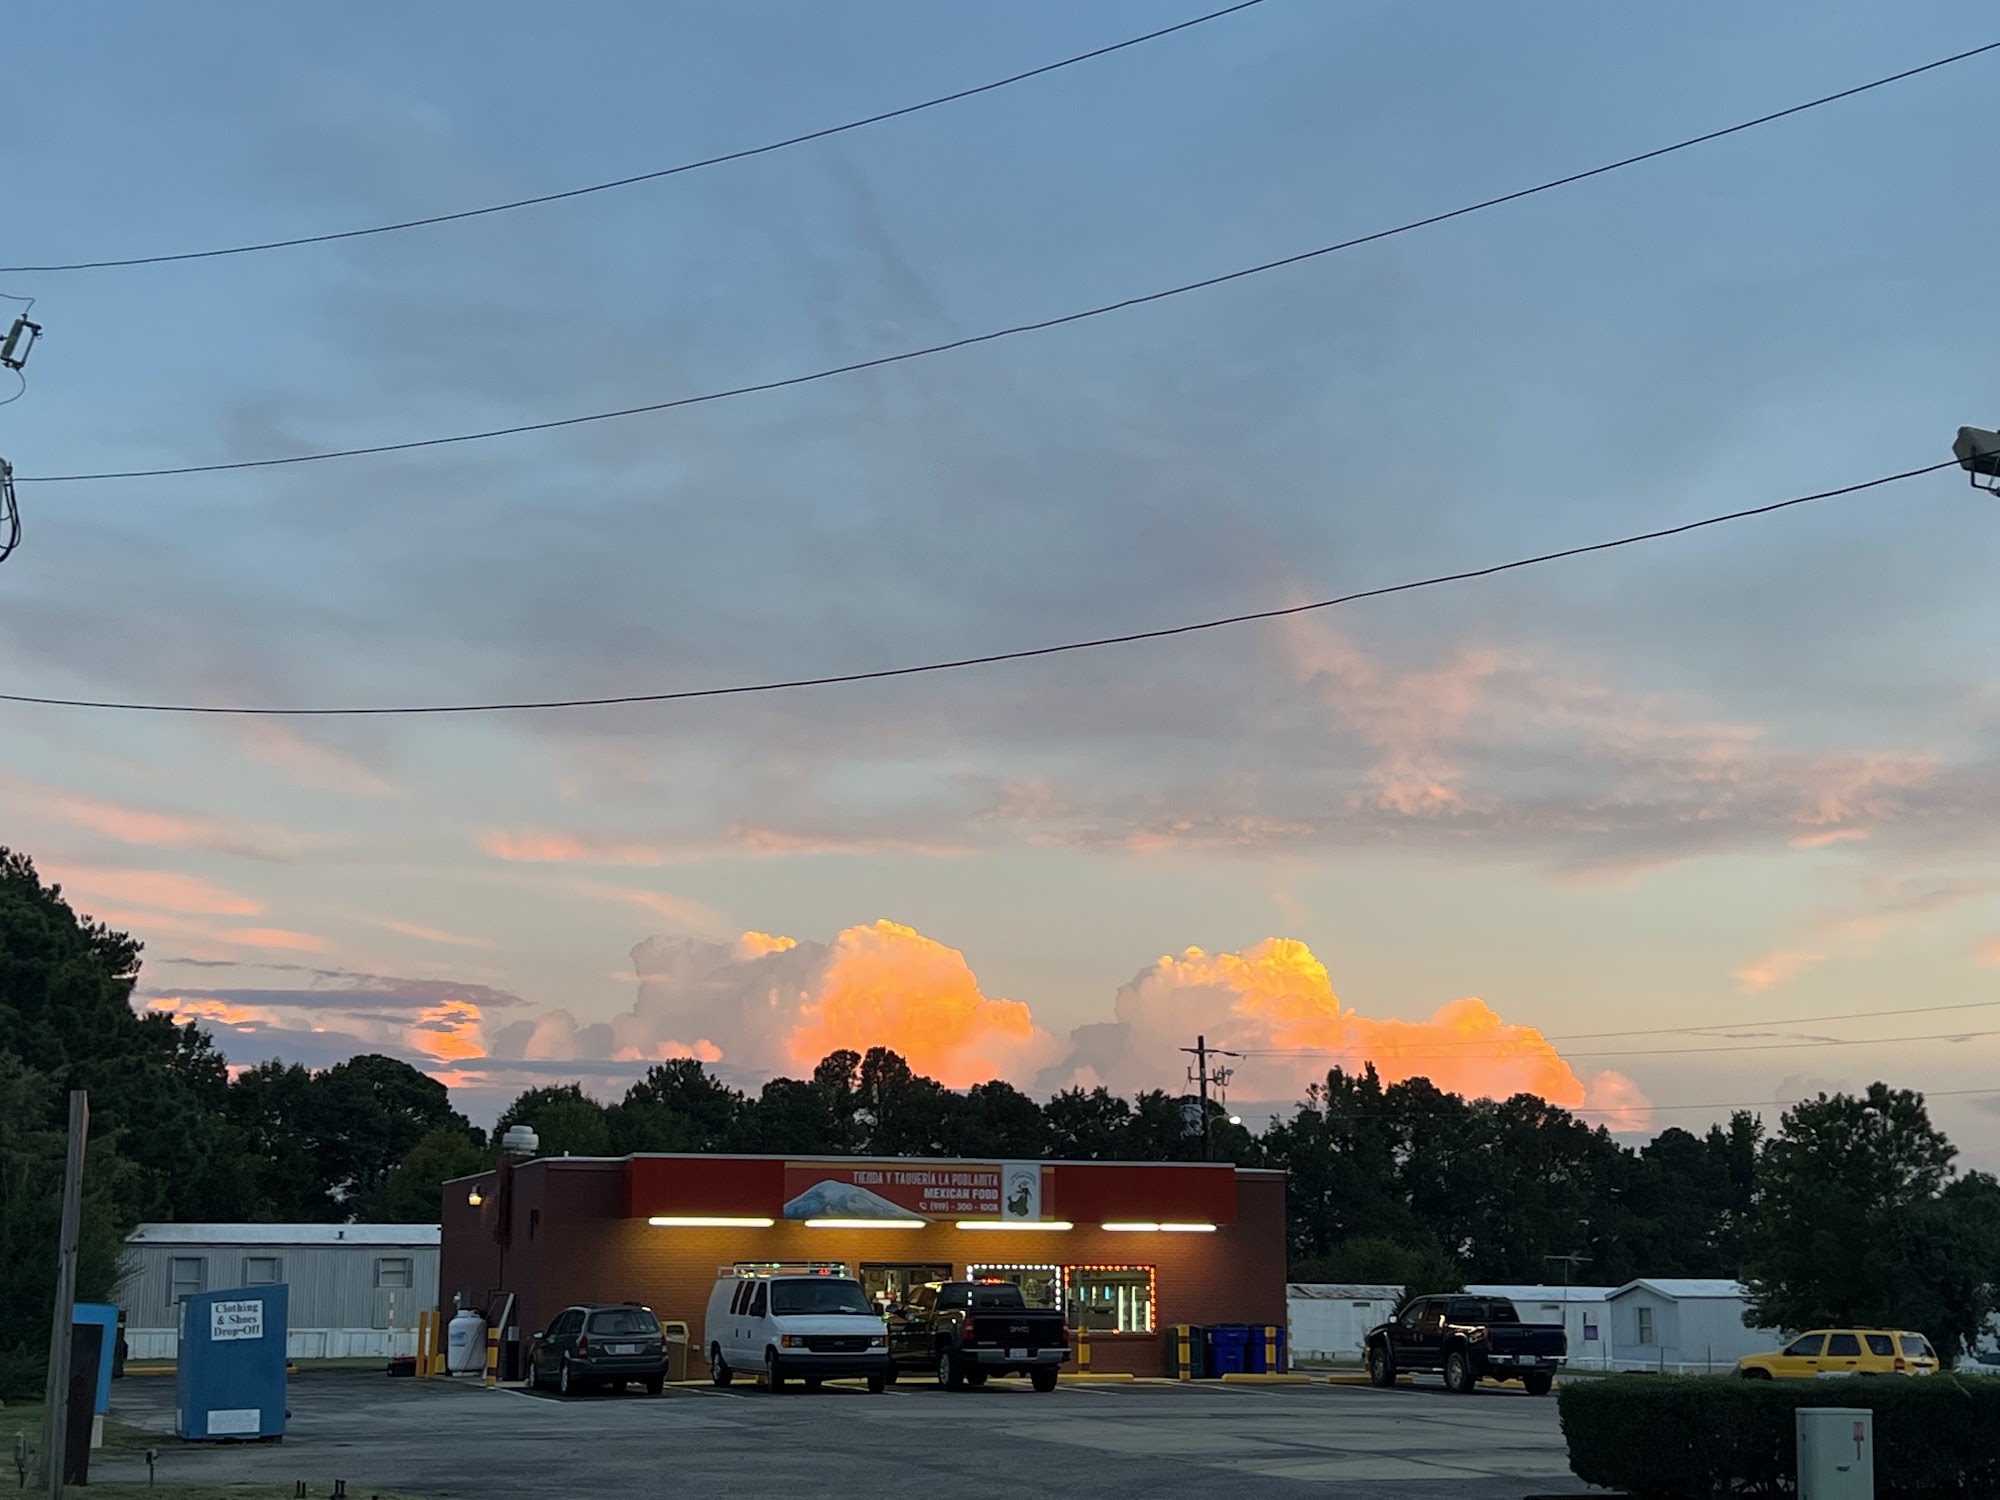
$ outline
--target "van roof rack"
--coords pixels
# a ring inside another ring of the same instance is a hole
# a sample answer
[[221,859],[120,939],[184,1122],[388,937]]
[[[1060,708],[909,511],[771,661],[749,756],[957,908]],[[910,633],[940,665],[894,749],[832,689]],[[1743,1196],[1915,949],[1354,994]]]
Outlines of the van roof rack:
[[785,1262],[739,1262],[718,1266],[717,1278],[753,1278],[777,1275],[808,1275],[847,1276],[851,1273],[846,1262],[805,1261]]

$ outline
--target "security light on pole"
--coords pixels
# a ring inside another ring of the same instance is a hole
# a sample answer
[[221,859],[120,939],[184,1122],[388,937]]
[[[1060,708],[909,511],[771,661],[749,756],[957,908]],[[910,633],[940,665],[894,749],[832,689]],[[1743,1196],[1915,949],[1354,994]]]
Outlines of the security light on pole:
[[1992,493],[2000,493],[2000,432],[1972,427],[1960,427],[1952,449],[1961,467],[1968,472],[1972,485]]

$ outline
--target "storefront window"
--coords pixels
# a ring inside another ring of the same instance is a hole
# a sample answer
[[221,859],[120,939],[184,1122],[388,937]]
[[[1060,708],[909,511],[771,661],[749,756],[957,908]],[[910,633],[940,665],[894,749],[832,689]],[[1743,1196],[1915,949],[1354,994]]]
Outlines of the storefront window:
[[951,1264],[927,1263],[865,1263],[861,1265],[860,1279],[870,1302],[880,1309],[906,1305],[915,1289],[929,1283],[955,1279]]
[[1002,1281],[1020,1286],[1025,1304],[1032,1308],[1056,1310],[1063,1307],[1063,1273],[1059,1267],[1014,1265],[976,1266],[969,1267],[968,1275],[975,1281]]
[[1066,1267],[1068,1321],[1072,1327],[1097,1332],[1124,1333],[1151,1333],[1154,1326],[1154,1270],[1149,1267],[1119,1266]]

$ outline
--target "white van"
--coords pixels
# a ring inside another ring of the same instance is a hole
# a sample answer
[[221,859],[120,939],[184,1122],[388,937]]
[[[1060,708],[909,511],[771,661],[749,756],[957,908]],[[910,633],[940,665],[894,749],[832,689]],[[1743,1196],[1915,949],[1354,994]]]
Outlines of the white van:
[[871,1392],[881,1392],[890,1373],[886,1323],[844,1264],[738,1265],[720,1267],[708,1304],[704,1326],[712,1381],[716,1386],[729,1386],[736,1374],[763,1375],[768,1391],[779,1391],[788,1379],[801,1379],[810,1388],[829,1378],[864,1377]]

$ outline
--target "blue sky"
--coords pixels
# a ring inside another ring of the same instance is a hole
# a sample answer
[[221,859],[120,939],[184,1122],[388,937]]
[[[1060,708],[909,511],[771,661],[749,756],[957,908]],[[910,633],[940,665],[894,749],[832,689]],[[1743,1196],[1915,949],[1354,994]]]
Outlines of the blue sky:
[[[1043,665],[755,701],[476,721],[210,723],[9,708],[6,836],[148,941],[147,991],[263,997],[231,1055],[417,1047],[432,1026],[500,1059],[456,1074],[475,1108],[564,1065],[614,1091],[640,1051],[704,1040],[746,1070],[838,981],[842,933],[886,918],[962,954],[981,997],[1024,1003],[1048,1041],[993,1053],[1022,1083],[1061,1075],[1072,1029],[1113,1020],[1160,1048],[1190,1024],[1237,1025],[1243,994],[1220,981],[1173,996],[1160,955],[1301,939],[1360,1017],[1420,1019],[1463,995],[1551,1036],[1982,1002],[2000,973],[1993,592],[2000,514],[1950,474],[1666,543],[1313,618]],[[1975,328],[2000,210],[1983,194],[1996,67],[1988,57],[1579,187],[1210,292],[902,367],[665,415],[440,451],[240,474],[22,488],[28,540],[0,575],[8,691],[301,704],[588,694],[863,668],[1284,603],[1673,522],[1938,461],[1958,424],[1995,420],[1990,352]],[[25,399],[0,411],[0,447],[22,476],[211,462],[505,425],[783,376],[1184,282],[1517,188],[1989,41],[1978,6],[1266,3],[1240,15],[979,99],[710,172],[433,230],[183,266],[4,278],[48,326]],[[1186,17],[1194,6],[604,5],[556,28],[525,4],[451,13],[184,4],[98,26],[70,7],[20,14],[6,135],[10,264],[169,251],[465,208],[726,151],[964,86]],[[1601,1059],[1659,1104],[1766,1099],[1823,1083],[1980,1087],[1994,1040]],[[1773,1028],[1776,1042],[1987,1030],[2000,1008]],[[1167,1065],[1138,1043],[1098,1076],[1132,1087]],[[1936,1110],[1963,1145],[1992,1117],[1953,1098]],[[797,938],[795,960],[739,951],[749,931]],[[735,1028],[719,1040],[688,1029],[719,1003]],[[1647,1036],[1564,1051],[1708,1044]]]

